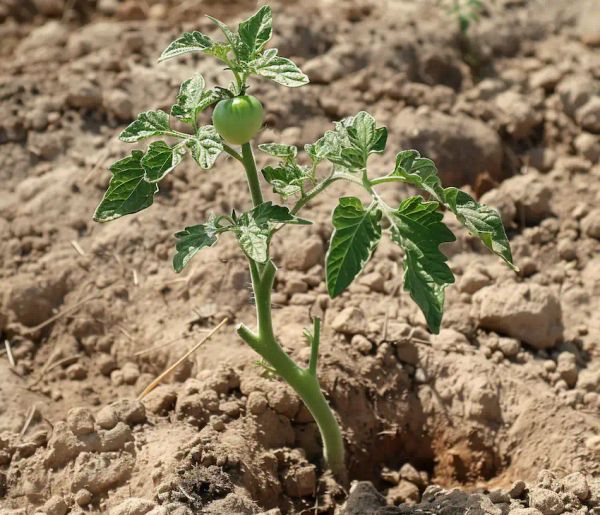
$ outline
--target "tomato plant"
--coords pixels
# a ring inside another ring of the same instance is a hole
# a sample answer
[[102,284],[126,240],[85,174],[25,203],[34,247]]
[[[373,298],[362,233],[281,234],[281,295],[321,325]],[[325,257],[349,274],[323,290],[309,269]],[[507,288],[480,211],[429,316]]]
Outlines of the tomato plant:
[[[333,231],[325,260],[327,289],[332,298],[342,293],[365,267],[384,233],[403,250],[404,288],[421,309],[432,332],[440,331],[445,288],[455,280],[438,245],[456,239],[444,222],[440,208],[450,211],[469,232],[514,269],[510,247],[498,211],[479,203],[468,194],[454,187],[443,188],[434,163],[414,150],[400,150],[389,173],[375,178],[368,174],[368,157],[385,151],[388,134],[366,111],[339,121],[318,140],[305,146],[306,161],[298,160],[298,147],[280,143],[259,144],[258,149],[273,158],[273,164],[261,170],[263,179],[282,200],[282,204],[265,201],[250,141],[259,129],[263,118],[261,102],[245,94],[251,77],[270,80],[290,88],[306,85],[309,80],[291,60],[278,55],[277,49],[265,48],[272,35],[272,11],[267,5],[233,30],[216,19],[210,18],[223,32],[225,41],[219,41],[199,32],[186,32],[168,46],[159,60],[170,59],[189,52],[200,52],[218,59],[233,73],[234,82],[229,88],[207,87],[200,73],[183,82],[170,115],[160,110],[143,112],[119,136],[124,142],[135,142],[152,137],[169,138],[152,141],[146,151],[136,150],[110,167],[112,174],[109,186],[93,217],[102,223],[150,207],[159,189],[158,183],[190,154],[202,169],[209,169],[223,152],[239,162],[247,177],[252,204],[246,212],[215,214],[206,221],[177,231],[173,267],[179,273],[199,250],[215,245],[222,234],[233,233],[247,259],[256,301],[257,329],[241,324],[236,328],[240,337],[263,358],[270,368],[296,391],[315,419],[322,437],[326,463],[339,478],[345,477],[344,445],[341,428],[321,389],[318,377],[320,319],[315,317],[305,335],[312,349],[307,367],[294,362],[278,341],[271,317],[271,295],[277,268],[270,256],[271,239],[287,225],[312,223],[298,214],[334,182],[345,181],[365,190],[372,200],[366,205],[356,196],[341,197],[332,215]],[[394,207],[384,202],[378,190],[389,183],[405,183],[423,191],[427,198],[415,194]],[[215,104],[212,126],[198,124],[201,113]],[[171,128],[171,116],[188,125],[186,133]]]

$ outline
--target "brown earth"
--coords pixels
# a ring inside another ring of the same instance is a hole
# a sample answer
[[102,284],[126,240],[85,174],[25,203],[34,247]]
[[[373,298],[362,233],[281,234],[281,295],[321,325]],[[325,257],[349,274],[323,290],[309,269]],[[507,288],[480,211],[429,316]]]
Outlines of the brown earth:
[[[438,3],[421,0],[274,2],[275,47],[300,63],[313,84],[295,91],[258,81],[251,89],[264,103],[268,121],[258,140],[302,144],[314,141],[334,120],[365,109],[390,130],[387,153],[373,163],[372,174],[390,170],[396,150],[415,147],[436,161],[445,184],[464,185],[502,213],[521,273],[515,276],[449,220],[460,240],[446,249],[458,283],[449,289],[442,332],[434,337],[399,285],[400,251],[384,241],[356,284],[336,300],[328,300],[323,280],[323,260],[337,196],[352,191],[339,187],[305,211],[314,226],[280,234],[273,251],[280,270],[274,297],[276,328],[283,344],[298,360],[308,359],[302,333],[311,312],[322,312],[325,320],[320,373],[323,386],[341,421],[347,445],[351,480],[371,481],[353,484],[350,496],[323,471],[317,429],[293,393],[256,364],[256,356],[234,335],[235,322],[254,323],[248,272],[232,238],[198,255],[181,277],[172,272],[173,232],[217,213],[248,206],[244,177],[234,163],[221,157],[209,173],[184,164],[166,180],[156,204],[142,213],[100,226],[90,219],[108,181],[107,166],[129,150],[115,135],[142,110],[171,107],[180,82],[199,69],[211,85],[229,79],[214,62],[194,55],[157,65],[156,56],[182,30],[213,31],[204,13],[234,22],[257,8],[254,2],[118,0],[0,0],[0,332],[12,352],[12,367],[5,350],[0,360],[0,513],[68,513],[156,514],[179,513],[405,513],[546,515],[600,513],[600,136],[600,5],[597,0],[541,1],[495,0],[463,39],[455,22]],[[156,376],[226,315],[231,322],[141,403],[132,399]],[[407,196],[409,190],[398,186],[385,192],[391,202]]]

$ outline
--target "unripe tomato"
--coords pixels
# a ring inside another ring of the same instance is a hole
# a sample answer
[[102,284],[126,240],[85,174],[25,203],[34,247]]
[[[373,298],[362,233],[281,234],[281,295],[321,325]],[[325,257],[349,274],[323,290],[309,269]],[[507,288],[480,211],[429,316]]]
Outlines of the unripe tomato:
[[214,126],[223,139],[232,144],[241,145],[251,140],[256,134],[262,126],[264,114],[263,108],[258,99],[250,95],[245,95],[221,100],[215,107],[212,118]]

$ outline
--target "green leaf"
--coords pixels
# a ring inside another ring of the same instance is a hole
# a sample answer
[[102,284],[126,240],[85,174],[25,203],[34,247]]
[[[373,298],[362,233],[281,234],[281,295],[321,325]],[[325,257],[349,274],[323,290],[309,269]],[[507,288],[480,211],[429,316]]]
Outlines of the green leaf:
[[291,224],[310,225],[312,222],[305,220],[294,215],[290,212],[289,207],[273,204],[270,200],[259,205],[250,211],[249,215],[261,227],[265,226],[270,222],[278,222]]
[[203,248],[212,246],[217,240],[215,229],[209,224],[194,225],[196,226],[187,227],[182,231],[175,234],[176,241],[176,253],[173,259],[173,266],[176,272],[180,273],[193,256]]
[[259,263],[265,263],[268,258],[268,247],[269,235],[267,230],[258,226],[254,220],[250,219],[246,224],[238,226],[236,231],[236,235],[242,249],[249,258]]
[[119,134],[119,140],[126,142],[136,142],[146,138],[172,133],[169,123],[169,115],[160,109],[156,111],[148,111],[140,113],[135,121],[134,121]]
[[333,213],[333,222],[334,228],[326,258],[326,277],[328,292],[332,298],[340,294],[362,270],[370,258],[381,237],[381,228],[379,222],[381,214],[379,210],[370,209],[365,210],[360,200],[355,197],[344,197],[339,199],[339,203]]
[[248,63],[248,67],[251,72],[267,79],[272,80],[284,86],[291,87],[299,87],[308,84],[309,80],[291,60],[277,55],[277,49],[269,49],[263,53],[260,57]]
[[455,237],[442,221],[443,215],[438,210],[439,204],[433,201],[429,202],[425,201],[419,196],[414,196],[403,201],[397,210],[387,214],[391,224],[391,239],[403,248],[405,254],[403,263],[404,273],[404,290],[408,291],[423,313],[430,329],[437,334],[440,328],[444,304],[444,291],[447,285],[454,282],[454,275],[446,263],[447,258],[438,248],[440,244],[455,241]]
[[444,204],[444,192],[435,164],[429,159],[420,157],[420,153],[415,150],[406,150],[397,153],[395,168],[391,175],[401,177],[407,183],[420,188],[429,193],[440,202]]
[[223,22],[211,16],[207,16],[210,20],[218,26],[225,36],[239,63],[243,63],[248,62],[250,55],[250,51],[239,35],[235,33]]
[[100,222],[106,222],[144,209],[152,205],[154,196],[158,191],[158,186],[145,181],[145,173],[141,163],[144,152],[135,149],[130,156],[114,163],[110,168],[112,175],[109,186],[93,216],[94,220]]
[[291,213],[287,207],[276,205],[269,201],[261,204],[256,207],[249,212],[241,214],[236,221],[236,225],[234,231],[242,249],[249,258],[259,263],[263,263],[267,261],[268,257],[268,247],[273,225],[277,223],[298,224],[311,224],[311,222],[297,217]]
[[292,145],[280,144],[274,143],[258,144],[258,148],[263,152],[274,157],[285,159],[294,159],[297,155],[297,147]]
[[157,141],[151,143],[146,153],[140,161],[145,173],[145,179],[152,184],[161,180],[179,164],[180,164],[186,151],[185,147],[179,144],[172,147],[163,141]]
[[489,206],[480,204],[476,201],[468,194],[456,188],[450,187],[444,190],[445,196],[445,204],[456,216],[459,222],[468,229],[471,234],[479,238],[487,248],[500,257],[515,271],[520,271],[514,264],[510,246],[500,215],[497,210]]
[[197,31],[192,32],[185,32],[178,38],[169,44],[169,46],[164,50],[159,59],[159,62],[193,51],[206,51],[211,49],[215,44],[211,38]]
[[305,149],[313,161],[317,163],[325,159],[351,172],[362,171],[366,166],[368,156],[373,153],[381,153],[385,148],[387,137],[387,129],[383,127],[377,128],[376,123],[372,116],[365,112],[360,112],[355,116],[346,118],[336,123],[334,130],[327,131],[324,136],[311,145],[307,145]]
[[310,172],[307,168],[299,166],[294,162],[282,162],[279,166],[275,167],[267,166],[261,170],[265,179],[273,188],[274,192],[280,195],[285,199],[302,192],[302,184],[311,178]]
[[217,89],[213,89],[205,90],[205,81],[201,74],[198,74],[193,77],[183,82],[180,89],[176,104],[171,107],[171,114],[176,117],[187,123],[194,123],[199,113],[224,97],[223,93]]
[[514,264],[509,242],[499,214],[496,210],[488,206],[480,204],[466,193],[453,187],[443,188],[435,165],[431,160],[424,158],[415,150],[406,150],[397,155],[395,168],[391,175],[402,178],[404,182],[420,188],[427,192],[436,200],[454,213],[460,223],[468,229],[470,233],[479,238],[487,248],[500,257],[514,270],[519,270]]
[[192,155],[195,160],[202,169],[208,169],[212,167],[216,159],[223,150],[223,144],[220,136],[212,125],[207,125],[199,128],[194,136],[187,141],[187,145],[191,148]]
[[263,6],[252,16],[246,20],[241,22],[238,27],[238,33],[242,41],[248,47],[250,55],[260,52],[271,38],[272,34],[272,12],[270,6]]

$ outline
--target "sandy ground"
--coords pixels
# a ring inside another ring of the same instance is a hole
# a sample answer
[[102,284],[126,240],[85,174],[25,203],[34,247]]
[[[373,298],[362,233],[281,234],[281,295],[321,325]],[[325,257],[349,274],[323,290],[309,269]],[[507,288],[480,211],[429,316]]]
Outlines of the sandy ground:
[[[442,332],[431,336],[420,313],[400,287],[401,252],[384,240],[364,273],[348,291],[333,301],[326,296],[323,264],[337,195],[353,193],[351,186],[337,187],[305,211],[313,226],[280,232],[273,253],[280,269],[274,293],[276,330],[284,346],[300,361],[308,358],[302,333],[311,312],[322,312],[325,325],[320,373],[323,387],[340,419],[347,445],[351,495],[323,471],[317,428],[294,394],[256,364],[256,355],[235,336],[235,322],[254,323],[248,272],[232,238],[199,254],[181,276],[171,270],[175,231],[206,219],[211,211],[245,210],[249,201],[244,177],[233,161],[221,157],[208,173],[186,162],[165,180],[152,208],[101,226],[90,219],[108,182],[107,166],[131,150],[115,137],[141,110],[171,107],[179,84],[200,69],[211,86],[228,77],[214,61],[194,55],[157,64],[161,50],[184,29],[214,32],[204,13],[234,22],[256,10],[253,2],[1,0],[0,9],[0,339],[9,343],[14,366],[5,351],[0,358],[0,513],[67,513],[156,514],[179,513],[392,513],[553,515],[600,513],[600,195],[600,5],[597,0],[555,1],[495,0],[464,39],[449,14],[432,1],[314,1],[309,11],[294,1],[273,1],[275,35],[272,45],[296,61],[311,78],[310,86],[293,90],[257,80],[251,90],[266,106],[266,124],[257,141],[302,144],[314,141],[338,119],[366,109],[390,132],[386,154],[373,161],[372,175],[391,170],[396,150],[415,148],[436,161],[445,184],[460,186],[501,211],[521,273],[515,275],[447,218],[459,241],[444,249],[458,282],[448,289]],[[227,315],[232,321],[141,403],[133,399],[152,379]],[[405,186],[386,189],[386,199],[395,203],[412,193]]]

